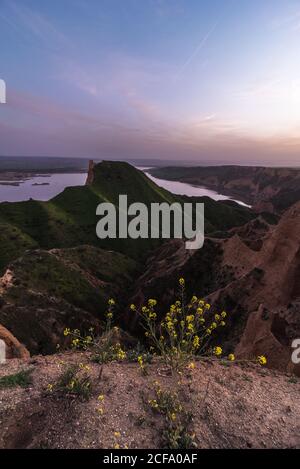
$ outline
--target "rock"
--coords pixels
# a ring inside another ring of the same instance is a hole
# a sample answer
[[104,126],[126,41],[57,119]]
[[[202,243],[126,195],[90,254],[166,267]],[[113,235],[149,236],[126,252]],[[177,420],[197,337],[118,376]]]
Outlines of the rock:
[[6,359],[19,358],[24,359],[28,359],[30,356],[30,354],[26,347],[19,342],[16,337],[13,336],[4,326],[0,325],[0,340],[4,341],[6,348]]
[[[266,355],[268,360],[268,366],[299,374],[298,367],[291,364],[291,342],[300,335],[300,201],[285,212],[277,225],[266,225],[260,217],[246,225],[231,230],[228,239],[206,238],[203,249],[188,254],[180,240],[173,240],[159,248],[147,262],[144,272],[136,283],[136,289],[131,302],[140,305],[153,296],[153,291],[159,300],[158,311],[165,311],[175,297],[178,278],[183,276],[186,280],[186,296],[199,295],[204,296],[213,306],[213,310],[224,310],[228,312],[227,326],[218,337],[218,341],[222,341],[224,353],[235,352],[238,356],[249,359],[261,354]],[[134,329],[137,325],[137,318],[127,315],[128,322]]]
[[95,164],[93,160],[90,160],[89,162],[88,173],[86,183],[86,185],[91,185],[93,183],[94,179],[94,170]]

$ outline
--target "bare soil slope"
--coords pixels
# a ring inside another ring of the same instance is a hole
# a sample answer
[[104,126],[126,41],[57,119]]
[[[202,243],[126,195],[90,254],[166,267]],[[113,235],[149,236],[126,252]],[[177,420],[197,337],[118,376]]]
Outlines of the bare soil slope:
[[[0,368],[0,376],[14,373],[22,369],[32,368],[32,384],[25,388],[0,389],[0,448],[113,448],[116,443],[115,432],[120,432],[117,441],[121,448],[160,448],[164,418],[149,407],[148,400],[153,398],[153,381],[158,380],[164,390],[177,388],[178,377],[163,376],[161,363],[155,362],[148,367],[148,376],[143,376],[136,363],[113,363],[102,366],[90,363],[88,354],[79,352],[45,357],[39,356],[26,361],[12,360]],[[300,448],[300,380],[280,372],[264,369],[252,364],[225,366],[218,362],[196,362],[195,370],[184,372],[181,387],[182,401],[193,416],[190,429],[195,435],[195,441],[198,448]],[[68,363],[89,363],[92,382],[92,395],[87,402],[65,396],[57,398],[45,392],[48,384],[54,382]],[[97,412],[99,394],[104,394],[103,416]]]

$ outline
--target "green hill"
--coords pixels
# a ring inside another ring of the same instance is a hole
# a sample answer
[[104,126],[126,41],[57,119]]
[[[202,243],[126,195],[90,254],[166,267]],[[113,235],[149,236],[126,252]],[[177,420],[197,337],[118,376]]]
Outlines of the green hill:
[[233,203],[216,202],[209,198],[192,198],[174,195],[155,184],[142,172],[127,163],[119,162],[102,162],[95,166],[93,184],[83,186],[66,188],[62,193],[47,202],[31,200],[17,203],[0,203],[0,238],[1,242],[0,251],[0,267],[2,271],[9,262],[15,259],[27,249],[39,247],[44,249],[59,248],[67,248],[85,244],[120,252],[135,259],[144,258],[149,250],[159,245],[163,241],[147,239],[131,240],[132,239],[101,240],[96,237],[96,224],[99,219],[96,215],[96,206],[102,202],[111,202],[117,205],[119,194],[127,194],[129,204],[133,202],[142,202],[148,206],[153,202],[205,202],[206,233],[210,233],[227,230],[234,226],[242,225],[255,216],[250,210]]
[[31,353],[55,353],[57,343],[61,341],[65,327],[79,328],[87,332],[92,325],[97,331],[101,331],[108,298],[116,298],[118,302],[118,307],[121,312],[133,285],[135,277],[139,274],[139,265],[131,259],[119,253],[103,250],[91,246],[83,245],[76,248],[64,249],[55,249],[48,251],[38,249],[27,252],[9,265],[9,279],[0,280],[1,299],[0,316],[0,324],[3,325],[25,345]]

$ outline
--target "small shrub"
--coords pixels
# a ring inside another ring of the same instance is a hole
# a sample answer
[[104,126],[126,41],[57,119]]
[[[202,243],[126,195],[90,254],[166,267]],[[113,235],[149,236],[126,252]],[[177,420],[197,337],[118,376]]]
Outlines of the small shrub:
[[[167,365],[174,371],[179,371],[186,366],[194,355],[203,355],[209,353],[209,345],[212,334],[219,328],[225,327],[225,319],[228,315],[225,311],[213,315],[208,313],[212,306],[194,295],[187,303],[185,296],[185,282],[182,277],[179,281],[179,290],[178,299],[170,307],[168,312],[161,322],[157,322],[157,314],[155,308],[158,302],[154,299],[149,299],[147,305],[145,305],[139,310],[133,305],[131,305],[131,310],[138,313],[142,320],[145,330],[145,338],[151,343],[151,347],[157,354],[161,356]],[[221,347],[216,347],[213,352],[217,357],[223,353]]]
[[148,364],[152,363],[153,359],[153,355],[154,354],[149,351],[145,350],[145,348],[140,346],[136,347],[136,348],[128,350],[126,356],[127,360],[131,362],[135,362],[138,361],[138,357],[142,356],[144,364]]
[[289,378],[288,382],[292,384],[297,384],[299,380],[300,379],[298,379],[294,376],[293,376]]
[[91,395],[92,389],[91,381],[86,371],[89,367],[82,365],[69,365],[62,373],[55,384],[48,384],[48,392],[53,393],[72,396],[73,397],[77,397],[83,400],[88,400]]
[[0,378],[0,389],[7,388],[11,388],[19,386],[24,388],[32,384],[32,381],[31,374],[33,370],[31,369],[27,369],[29,370],[23,370],[15,374],[4,376]]
[[114,343],[115,335],[119,328],[112,326],[113,321],[115,301],[113,299],[109,299],[108,304],[108,308],[106,314],[106,320],[103,334],[99,337],[95,337],[93,328],[90,328],[89,335],[83,336],[78,328],[73,330],[67,327],[64,331],[64,336],[69,336],[72,338],[71,343],[73,349],[90,350],[93,352],[92,361],[101,364],[107,363],[115,360],[120,362],[126,358],[126,353],[121,347],[120,343]]
[[155,399],[147,400],[153,412],[156,412],[164,416],[164,428],[162,432],[162,447],[168,449],[191,449],[196,447],[194,440],[194,435],[189,431],[192,423],[192,414],[184,409],[184,407],[179,398],[178,393],[165,390],[164,392],[160,387],[159,383],[156,383],[155,388]]
[[[129,308],[140,316],[145,332],[145,337],[150,347],[148,351],[161,357],[172,372],[180,372],[188,365],[196,355],[200,358],[212,356],[222,360],[223,351],[221,346],[217,346],[212,348],[210,344],[212,338],[218,330],[223,328],[226,324],[227,313],[225,311],[217,312],[213,312],[211,305],[202,299],[194,296],[188,301],[186,301],[185,288],[185,280],[181,277],[178,282],[179,284],[179,289],[177,298],[161,321],[158,321],[158,314],[156,310],[157,303],[156,299],[149,299],[146,305],[139,309],[133,304]],[[251,360],[263,366],[267,365],[267,360],[264,355],[260,355],[256,359]],[[226,359],[228,364],[235,361],[235,355],[231,352]]]
[[194,435],[192,435],[187,431],[186,424],[182,425],[177,425],[179,424],[174,425],[174,423],[170,423],[167,427],[163,432],[162,442],[163,446],[167,449],[192,449],[197,447],[194,440]]

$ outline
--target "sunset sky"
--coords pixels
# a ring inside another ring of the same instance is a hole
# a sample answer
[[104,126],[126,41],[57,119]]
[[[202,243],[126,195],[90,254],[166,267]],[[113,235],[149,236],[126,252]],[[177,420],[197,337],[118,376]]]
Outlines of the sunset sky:
[[0,104],[0,155],[64,156],[113,159],[155,159],[218,163],[300,165],[300,0],[60,0],[0,0],[0,45],[1,49],[0,78],[5,80],[7,88],[7,104]]

